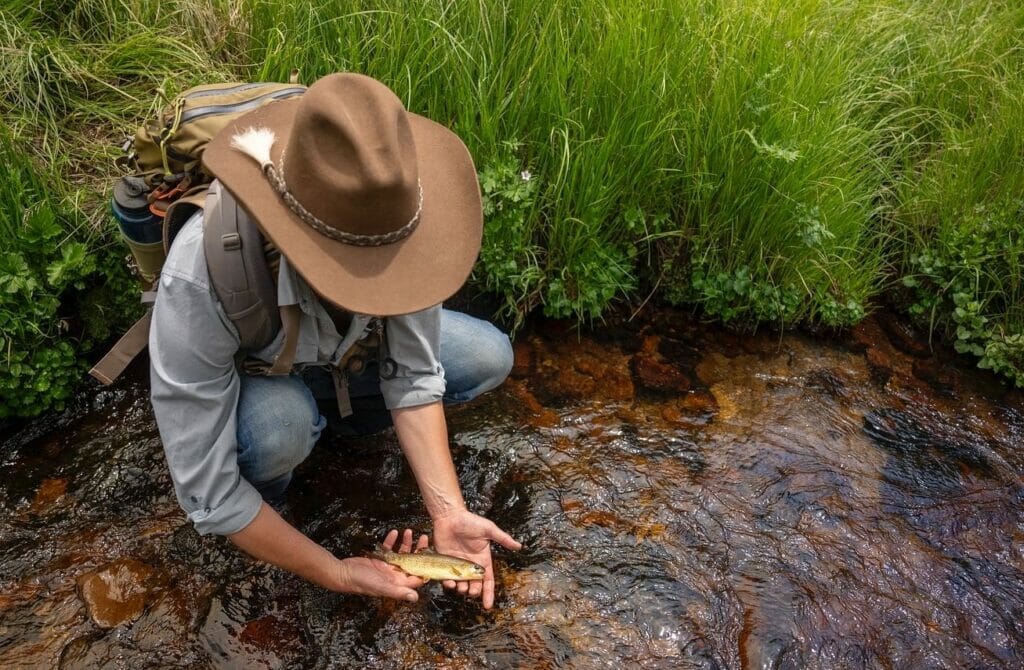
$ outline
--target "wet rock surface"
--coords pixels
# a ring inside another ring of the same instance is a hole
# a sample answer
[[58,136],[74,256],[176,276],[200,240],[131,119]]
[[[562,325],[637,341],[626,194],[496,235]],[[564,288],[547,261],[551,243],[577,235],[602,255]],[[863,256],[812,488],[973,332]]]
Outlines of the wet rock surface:
[[86,606],[90,618],[99,628],[108,629],[136,620],[142,613],[149,595],[147,585],[152,573],[149,567],[133,559],[122,559],[82,576],[78,580],[79,593]]
[[[175,504],[144,385],[132,383],[81,402],[74,412],[29,427],[0,446],[0,657],[9,667],[522,668],[731,668],[1020,667],[1024,661],[1024,449],[1024,400],[890,323],[869,320],[835,343],[769,333],[747,336],[701,329],[683,312],[652,312],[629,323],[613,323],[583,335],[562,323],[540,324],[517,339],[514,378],[484,399],[449,411],[452,450],[468,503],[526,543],[521,553],[497,552],[498,601],[491,613],[430,583],[413,606],[331,593],[243,557],[223,538],[199,537]],[[427,529],[429,522],[393,434],[321,444],[298,472],[289,495],[289,514],[303,531],[339,555],[360,554],[392,527]]]

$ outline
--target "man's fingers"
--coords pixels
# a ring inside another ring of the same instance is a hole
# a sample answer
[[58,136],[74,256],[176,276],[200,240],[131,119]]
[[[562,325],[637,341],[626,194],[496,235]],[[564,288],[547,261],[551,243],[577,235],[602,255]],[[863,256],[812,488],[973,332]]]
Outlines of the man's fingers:
[[457,586],[457,582],[453,580],[446,580],[442,582],[443,587],[450,589],[454,588]]
[[398,530],[393,529],[388,532],[382,544],[383,548],[387,551],[392,551],[394,544],[398,537]]
[[482,591],[483,597],[482,602],[484,609],[489,609],[493,606],[494,600],[494,590],[495,584],[492,570],[488,570],[484,578],[482,586]]
[[476,581],[470,582],[468,594],[471,598],[476,598],[480,597],[483,587],[482,581]]
[[417,545],[417,550],[421,550],[426,549],[429,545],[429,536],[426,534],[422,534],[419,538]]
[[418,594],[414,589],[399,587],[395,587],[388,590],[384,595],[393,599],[402,600],[409,602],[416,602],[418,599]]
[[489,535],[489,538],[509,550],[518,550],[522,548],[522,544],[516,540],[492,523]]
[[402,536],[402,540],[399,551],[401,553],[407,553],[411,551],[412,547],[412,540],[413,534],[411,529],[405,529]]

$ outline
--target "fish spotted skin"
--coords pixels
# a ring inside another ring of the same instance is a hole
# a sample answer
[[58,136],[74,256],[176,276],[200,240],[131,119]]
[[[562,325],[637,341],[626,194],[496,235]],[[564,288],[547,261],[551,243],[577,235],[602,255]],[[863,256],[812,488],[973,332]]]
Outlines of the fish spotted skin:
[[447,580],[460,581],[479,580],[483,578],[485,570],[482,566],[461,558],[429,551],[423,551],[416,553],[400,553],[385,551],[374,556],[396,567],[408,574],[427,580],[443,581]]

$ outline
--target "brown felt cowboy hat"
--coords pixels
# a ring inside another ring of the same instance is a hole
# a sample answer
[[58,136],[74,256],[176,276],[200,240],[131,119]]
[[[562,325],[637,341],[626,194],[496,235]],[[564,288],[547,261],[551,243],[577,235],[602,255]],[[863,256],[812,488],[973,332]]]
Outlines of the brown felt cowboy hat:
[[300,97],[274,102],[238,118],[216,135],[204,151],[203,164],[226,187],[317,294],[353,312],[382,316],[405,314],[436,305],[453,294],[466,281],[479,251],[482,233],[482,213],[479,187],[472,159],[459,137],[442,125],[405,110],[397,96],[382,83],[360,74],[338,73],[319,79]]

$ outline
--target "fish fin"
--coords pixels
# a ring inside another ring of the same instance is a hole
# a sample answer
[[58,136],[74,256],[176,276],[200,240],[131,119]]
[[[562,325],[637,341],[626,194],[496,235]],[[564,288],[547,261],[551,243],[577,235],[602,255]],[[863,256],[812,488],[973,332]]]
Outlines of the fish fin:
[[435,554],[438,552],[433,547],[427,546],[428,547],[420,548],[416,549],[413,553]]

